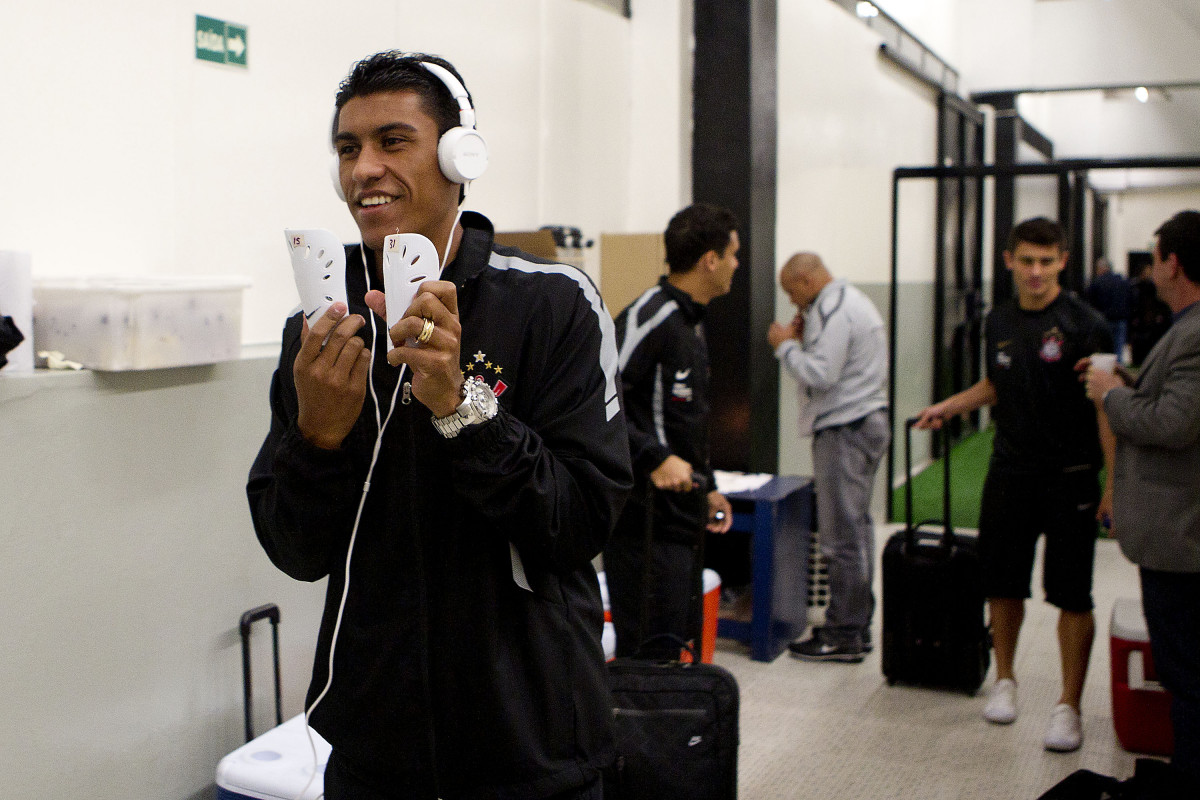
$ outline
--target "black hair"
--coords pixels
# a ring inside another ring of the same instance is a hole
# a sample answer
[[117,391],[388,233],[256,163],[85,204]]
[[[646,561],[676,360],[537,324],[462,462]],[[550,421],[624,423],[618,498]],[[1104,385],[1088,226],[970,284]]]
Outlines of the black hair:
[[1066,238],[1064,230],[1059,223],[1044,217],[1035,217],[1024,221],[1015,226],[1009,236],[1006,247],[1007,252],[1015,252],[1017,245],[1021,242],[1041,246],[1057,246],[1061,252],[1066,250]]
[[340,111],[348,101],[354,98],[381,92],[414,91],[422,98],[424,109],[437,123],[439,135],[459,125],[459,106],[446,85],[436,76],[421,66],[422,62],[437,64],[447,69],[466,87],[457,70],[447,60],[435,55],[392,50],[377,53],[361,60],[353,66],[348,76],[340,83],[335,102],[335,112],[332,123],[331,138],[337,134]]
[[1186,278],[1194,283],[1200,283],[1200,212],[1193,210],[1186,210],[1178,213],[1158,228],[1155,233],[1158,238],[1158,257],[1164,259],[1174,252]]
[[670,221],[664,235],[666,258],[670,273],[684,273],[690,271],[706,252],[713,251],[723,255],[738,225],[737,217],[729,209],[706,203],[696,203],[676,213]]

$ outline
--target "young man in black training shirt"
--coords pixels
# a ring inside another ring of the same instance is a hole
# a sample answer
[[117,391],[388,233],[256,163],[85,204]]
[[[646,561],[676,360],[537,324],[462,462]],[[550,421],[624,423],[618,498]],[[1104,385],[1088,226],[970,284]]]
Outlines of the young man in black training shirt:
[[[1079,358],[1097,352],[1112,352],[1113,340],[1103,317],[1072,292],[1062,291],[1058,278],[1067,261],[1064,232],[1056,222],[1039,217],[1021,223],[1012,231],[1004,257],[1016,290],[1016,297],[992,310],[985,327],[987,376],[975,385],[921,411],[917,428],[937,429],[950,418],[990,404],[996,428],[994,448],[982,494],[979,543],[997,664],[997,678],[983,715],[990,722],[1007,725],[1016,719],[1015,652],[1029,586],[1038,535],[1047,534],[1042,578],[1047,601],[1060,608],[1058,635],[1064,683],[1044,740],[1046,749],[1063,752],[1078,749],[1082,740],[1079,706],[1094,636],[1091,590],[1097,519],[1111,515],[1112,437],[1081,390],[1074,367]],[[1108,482],[1102,498],[1097,475],[1102,462],[1108,465]]]

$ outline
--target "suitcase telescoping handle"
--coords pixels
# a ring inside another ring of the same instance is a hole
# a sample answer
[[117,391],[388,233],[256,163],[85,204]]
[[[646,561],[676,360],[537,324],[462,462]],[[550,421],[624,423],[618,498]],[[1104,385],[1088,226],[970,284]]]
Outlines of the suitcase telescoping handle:
[[282,724],[280,662],[278,627],[280,619],[279,607],[271,602],[244,612],[241,616],[239,627],[242,646],[244,693],[244,718],[246,742],[250,741],[254,738],[252,722],[252,685],[250,655],[250,634],[253,623],[264,618],[270,621],[272,628],[276,725]]
[[[637,632],[638,654],[649,641],[660,637],[654,636],[647,638],[647,630],[649,626],[649,614],[648,603],[653,585],[651,550],[654,542],[654,503],[656,490],[652,481],[647,478],[645,493],[646,514],[643,532],[643,560],[641,580],[641,594],[638,615]],[[688,620],[694,642],[699,643],[702,637],[701,611],[703,600],[703,574],[706,542],[705,532],[703,528],[699,531],[694,559],[692,579],[690,585],[697,588],[698,594],[690,599]],[[693,492],[710,492],[710,482],[707,476],[701,473],[692,473]],[[699,663],[699,658],[691,647],[692,663]]]
[[[912,463],[912,430],[919,418],[914,417],[906,420],[905,427],[905,461],[906,473],[905,488],[906,510],[906,545],[911,548],[915,547],[916,531],[919,526],[936,521],[931,520],[924,521],[918,525],[914,525],[912,487],[913,480]],[[940,437],[941,443],[940,454],[943,464],[943,519],[944,533],[941,546],[947,550],[953,546],[955,536],[951,519],[950,506],[950,452],[949,433],[944,426]]]

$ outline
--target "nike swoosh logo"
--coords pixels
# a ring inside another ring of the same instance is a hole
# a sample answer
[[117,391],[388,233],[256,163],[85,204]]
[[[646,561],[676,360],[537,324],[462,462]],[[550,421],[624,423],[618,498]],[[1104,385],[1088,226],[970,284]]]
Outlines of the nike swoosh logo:
[[318,314],[316,313],[320,310],[319,309],[315,309],[314,311],[308,314],[305,314],[305,318],[311,321],[312,318]]
[[689,367],[689,369],[675,372],[675,380],[680,381],[686,380],[690,374],[691,370]]

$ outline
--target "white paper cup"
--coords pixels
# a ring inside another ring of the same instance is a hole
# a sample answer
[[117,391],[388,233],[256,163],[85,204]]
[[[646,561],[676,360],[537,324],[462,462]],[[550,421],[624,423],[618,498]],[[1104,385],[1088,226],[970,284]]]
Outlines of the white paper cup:
[[1116,361],[1116,354],[1112,353],[1095,353],[1090,358],[1091,367],[1099,371],[1105,372],[1110,374],[1114,372]]

